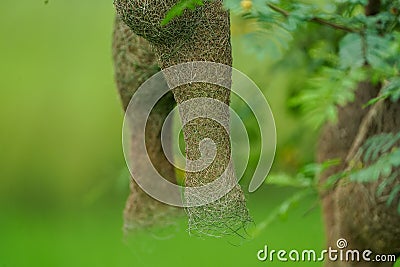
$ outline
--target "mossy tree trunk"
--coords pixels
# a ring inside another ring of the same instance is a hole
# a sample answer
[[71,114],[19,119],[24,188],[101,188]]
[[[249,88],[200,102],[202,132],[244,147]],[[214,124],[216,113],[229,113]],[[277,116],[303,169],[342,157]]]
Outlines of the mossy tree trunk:
[[[331,190],[321,192],[322,205],[326,230],[327,242],[328,247],[336,248],[336,241],[340,238],[345,238],[349,244],[346,249],[371,250],[375,254],[400,254],[400,216],[397,212],[396,201],[390,206],[386,205],[385,197],[377,197],[377,187],[381,181],[366,183],[349,182],[345,179],[340,181]],[[400,105],[387,100],[367,108],[362,107],[369,100],[378,95],[381,85],[374,85],[369,82],[363,82],[358,85],[355,95],[355,101],[343,107],[338,107],[338,122],[334,124],[329,124],[324,127],[320,136],[317,152],[317,162],[323,162],[329,159],[340,158],[342,163],[327,170],[321,175],[320,180],[321,186],[332,175],[343,171],[349,167],[353,151],[358,150],[368,138],[381,133],[396,133],[400,131]],[[327,261],[326,266],[336,267],[353,266],[392,266],[394,262],[359,262]],[[380,0],[370,0],[366,8],[366,15],[372,16],[380,12]],[[397,184],[400,183],[400,177],[397,177]]]

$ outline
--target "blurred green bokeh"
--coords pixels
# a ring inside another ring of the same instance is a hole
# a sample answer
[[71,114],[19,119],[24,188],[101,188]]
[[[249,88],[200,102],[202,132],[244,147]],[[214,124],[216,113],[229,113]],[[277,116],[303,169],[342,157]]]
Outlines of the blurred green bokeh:
[[[322,225],[318,206],[305,215],[305,211],[314,204],[315,199],[308,199],[284,221],[276,221],[252,240],[200,239],[187,235],[185,218],[178,219],[177,226],[165,233],[142,231],[124,243],[122,231],[122,211],[128,192],[129,177],[123,157],[121,143],[122,111],[114,83],[111,55],[111,37],[114,13],[111,1],[85,0],[51,1],[47,4],[38,0],[0,1],[0,123],[0,266],[230,266],[255,266],[264,264],[269,266],[304,265],[304,263],[259,262],[255,254],[266,245],[273,249],[322,249],[324,242]],[[313,151],[304,149],[311,146],[315,133],[299,135],[303,124],[285,108],[289,85],[288,72],[268,74],[273,61],[250,53],[240,34],[241,22],[233,19],[234,66],[250,76],[264,91],[274,112],[278,131],[278,149],[275,170],[287,169],[289,173],[305,162],[312,160]],[[250,209],[256,224],[266,219],[268,215],[285,197],[294,193],[292,189],[265,186],[255,193],[248,195]],[[307,266],[322,266],[320,263],[307,263]]]

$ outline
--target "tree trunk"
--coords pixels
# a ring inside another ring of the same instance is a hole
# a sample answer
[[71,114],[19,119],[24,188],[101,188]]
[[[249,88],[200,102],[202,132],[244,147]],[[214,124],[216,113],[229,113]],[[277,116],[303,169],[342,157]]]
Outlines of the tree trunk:
[[[321,193],[327,240],[327,247],[336,248],[336,241],[340,238],[345,238],[348,243],[347,249],[370,250],[378,254],[400,254],[400,216],[397,212],[396,201],[390,206],[386,206],[385,198],[376,196],[377,187],[381,181],[370,183],[351,183],[342,179],[333,189]],[[368,83],[361,83],[356,92],[356,100],[352,103],[339,109],[338,124],[330,124],[325,127],[321,134],[318,147],[317,157],[318,163],[329,159],[338,158],[343,160],[341,165],[330,168],[321,175],[320,180],[322,185],[330,175],[344,171],[348,166],[349,162],[345,160],[351,150],[358,150],[360,145],[353,147],[354,141],[360,134],[360,129],[368,131],[362,134],[363,138],[360,143],[362,145],[366,139],[380,133],[396,133],[400,131],[400,108],[399,103],[393,103],[386,101],[370,108],[362,108],[366,102],[377,94],[379,88]],[[325,266],[390,266],[394,263],[363,262],[355,263],[338,262],[327,262]],[[364,126],[366,118],[370,120],[368,128],[360,127],[363,122]],[[397,177],[397,185],[400,181],[400,177]],[[371,120],[371,114],[375,114]]]
[[[361,251],[368,249],[375,254],[400,254],[400,218],[394,200],[391,206],[387,206],[384,197],[377,197],[377,187],[381,181],[366,183],[349,182],[342,178],[334,187],[328,191],[321,192],[322,205],[326,230],[327,247],[337,248],[336,241],[341,238],[346,238],[348,245],[345,250],[354,249]],[[393,103],[388,100],[367,108],[362,108],[366,102],[377,95],[380,89],[380,85],[375,86],[368,82],[364,82],[359,84],[355,94],[355,101],[343,107],[338,107],[338,124],[329,124],[324,127],[320,136],[317,153],[317,161],[322,162],[329,159],[340,158],[342,163],[325,171],[320,178],[321,185],[325,183],[328,177],[341,172],[348,168],[349,162],[353,160],[354,154],[368,138],[381,133],[396,133],[400,131],[400,108],[399,103]],[[328,261],[325,266],[392,266],[394,262],[362,262]],[[366,8],[366,15],[370,16],[379,13],[380,5],[380,0],[370,0]],[[400,183],[400,177],[397,177],[393,186]]]

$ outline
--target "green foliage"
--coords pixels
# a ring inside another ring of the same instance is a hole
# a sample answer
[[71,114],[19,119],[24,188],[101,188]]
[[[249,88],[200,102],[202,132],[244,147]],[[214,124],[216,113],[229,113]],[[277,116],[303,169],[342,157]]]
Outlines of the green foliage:
[[390,74],[392,67],[392,63],[390,59],[393,55],[391,49],[391,44],[392,40],[390,35],[381,36],[376,33],[372,33],[368,32],[362,40],[366,48],[360,48],[365,49],[365,55],[363,55],[365,59],[366,63],[370,65],[374,71],[379,72],[386,73]]
[[279,173],[273,174],[268,176],[266,183],[266,184],[270,184],[282,186],[287,186],[291,187],[304,188],[310,187],[312,184],[313,180],[308,177],[303,176],[303,175],[300,171],[297,175],[293,176],[286,173]]
[[289,45],[293,38],[290,32],[286,30],[284,26],[285,22],[282,18],[282,16],[273,11],[266,6],[264,1],[261,6],[258,2],[254,2],[252,10],[243,13],[243,11],[240,6],[235,6],[241,1],[228,1],[225,2],[225,6],[234,10],[237,10],[237,13],[242,15],[246,19],[255,21],[257,26],[255,31],[248,33],[243,36],[245,45],[249,48],[249,53],[257,55],[261,59],[269,58],[272,60],[276,60],[281,59],[290,46]]
[[[263,2],[263,5],[255,4],[252,10],[244,12],[234,10],[245,18],[257,21],[259,28],[265,30],[269,37],[264,39],[264,45],[255,39],[256,34],[248,34],[256,54],[264,54],[269,51],[271,58],[288,51],[293,38],[288,38],[287,34],[294,35],[305,32],[309,22],[336,30],[338,39],[336,50],[328,56],[332,59],[311,76],[307,84],[290,102],[291,108],[299,108],[305,118],[315,129],[328,121],[336,122],[337,117],[337,107],[352,101],[357,83],[370,79],[374,84],[385,80],[389,81],[378,98],[374,99],[372,103],[382,99],[390,98],[394,102],[400,98],[399,86],[400,46],[400,39],[398,31],[400,23],[399,0],[393,1],[381,1],[383,11],[374,16],[365,16],[363,8],[369,1],[361,0],[341,1],[343,0],[317,2],[309,1],[305,3],[297,1],[271,0]],[[325,55],[321,55],[310,60],[309,65],[318,64]],[[321,29],[320,35],[322,39],[326,36]],[[231,0],[227,0],[229,6],[234,6]],[[277,49],[270,46],[271,43],[276,44]],[[368,73],[364,67],[368,65]]]
[[392,102],[397,102],[400,98],[400,77],[392,77],[389,81],[387,85],[383,87],[381,99],[382,98],[390,98]]
[[313,127],[317,128],[324,124],[327,121],[336,122],[337,118],[337,106],[342,106],[354,100],[354,90],[356,89],[357,83],[365,79],[365,72],[362,68],[358,68],[345,70],[329,67],[323,67],[314,77],[309,80],[307,88],[300,92],[297,96],[292,98],[290,102],[290,106],[298,106],[305,116],[307,122],[309,122]]
[[314,190],[306,189],[298,192],[292,195],[286,199],[277,207],[273,210],[269,212],[269,216],[258,224],[255,228],[251,230],[250,234],[253,238],[258,236],[266,228],[273,222],[278,219],[283,219],[287,218],[289,212],[293,209],[298,206],[299,202],[307,197],[312,196],[316,196],[316,192]]
[[[396,134],[390,133],[385,133],[373,136],[367,140],[358,152],[356,158],[360,158],[363,165],[367,165],[359,169],[355,168],[349,171],[349,178],[351,181],[362,182],[374,182],[379,180],[377,179],[383,179],[377,190],[377,195],[379,196],[383,194],[387,188],[387,186],[392,186],[392,189],[387,200],[387,204],[390,205],[399,194],[400,190],[400,184],[396,184],[397,178],[400,174],[398,170],[400,166],[400,149],[398,145],[400,138],[400,132]],[[397,207],[400,214],[400,200]]]
[[375,104],[377,102],[381,100],[388,99],[389,99],[393,102],[397,102],[400,98],[400,77],[391,77],[383,87],[380,94],[376,97],[368,101],[367,105]]
[[329,160],[325,162],[321,163],[313,163],[307,164],[298,170],[295,176],[285,173],[277,173],[269,175],[265,183],[270,184],[281,186],[287,186],[301,188],[308,188],[317,186],[317,178],[320,173],[332,166],[335,166],[341,162],[337,159]]
[[361,36],[358,34],[347,34],[340,42],[340,49],[339,54],[340,60],[340,64],[342,68],[357,67],[361,67],[364,63],[364,56],[362,52],[362,45],[363,47]]
[[204,4],[203,0],[181,0],[171,8],[167,13],[161,23],[163,26],[167,24],[174,18],[183,14],[183,13],[186,9],[190,9],[192,10],[196,8],[197,6],[201,6]]
[[249,33],[243,36],[244,45],[248,48],[248,52],[257,55],[258,58],[261,59],[268,57],[272,60],[277,60],[281,58],[289,48],[289,43],[293,37],[281,28],[277,27],[273,27],[269,29],[261,29],[254,32]]
[[[350,181],[357,182],[370,182],[377,181],[380,177],[382,180],[377,189],[377,195],[382,196],[387,188],[392,188],[387,197],[387,205],[391,205],[400,193],[400,184],[396,183],[400,174],[397,170],[400,166],[400,148],[396,145],[400,140],[400,132],[396,134],[390,133],[380,134],[369,138],[359,150],[356,157],[362,159],[362,162],[369,164],[366,167],[359,164],[351,163],[355,166],[353,169],[331,176],[327,181],[326,188],[332,186],[340,179],[348,176]],[[270,224],[277,219],[284,219],[291,210],[296,207],[299,202],[309,196],[317,196],[319,191],[317,179],[322,172],[332,166],[338,165],[341,161],[337,159],[318,164],[314,163],[308,164],[301,168],[294,176],[289,174],[284,173],[272,174],[268,176],[266,183],[281,186],[286,186],[299,188],[298,192],[284,200],[279,206],[270,213],[268,217],[257,226],[253,234],[256,235]],[[397,207],[400,214],[400,200]]]
[[309,80],[309,86],[302,91],[290,101],[293,106],[299,106],[306,118],[314,127],[318,127],[322,125],[327,121],[335,122],[337,118],[337,107],[342,106],[354,100],[354,92],[359,82],[367,78],[365,66],[367,64],[371,67],[367,70],[372,82],[377,82],[385,79],[389,80],[388,84],[383,88],[381,95],[376,98],[371,100],[370,104],[382,99],[390,98],[393,101],[397,101],[400,97],[398,72],[400,47],[398,34],[393,34],[379,35],[375,32],[369,31],[364,35],[357,33],[350,33],[344,36],[339,42],[337,63],[333,62],[332,66],[325,66]]
[[266,184],[281,186],[295,187],[299,189],[296,193],[290,196],[286,199],[276,208],[272,211],[266,219],[259,223],[252,233],[252,237],[258,234],[265,228],[274,221],[278,219],[285,219],[290,211],[297,206],[299,202],[307,197],[312,196],[316,197],[318,194],[318,177],[320,173],[332,166],[339,164],[340,160],[334,159],[336,160],[331,160],[321,163],[311,163],[304,166],[294,175],[283,173],[270,174],[266,180]]

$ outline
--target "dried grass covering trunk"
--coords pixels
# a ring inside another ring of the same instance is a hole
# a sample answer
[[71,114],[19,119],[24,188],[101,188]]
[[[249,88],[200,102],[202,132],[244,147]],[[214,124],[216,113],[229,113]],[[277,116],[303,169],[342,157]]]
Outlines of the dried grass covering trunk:
[[[183,15],[175,18],[170,23],[163,27],[160,23],[166,13],[177,1],[173,0],[152,0],[148,1],[128,0],[115,0],[115,4],[118,14],[135,33],[145,38],[151,43],[162,69],[181,63],[196,61],[210,61],[231,66],[232,62],[230,39],[230,30],[229,13],[223,9],[221,1],[206,1],[204,5],[193,10],[186,10]],[[245,198],[240,186],[236,185],[227,195],[216,201],[206,205],[187,209],[190,231],[201,235],[222,236],[236,233],[251,221],[245,203]],[[186,172],[186,186],[193,186],[203,185],[218,178],[229,167],[230,155],[230,146],[229,135],[223,127],[209,119],[199,118],[187,124],[183,130],[186,147],[186,158],[194,161],[200,157],[199,142],[205,138],[211,138],[217,146],[217,153],[213,163],[204,170],[196,172]],[[197,97],[204,97],[216,99],[228,105],[230,101],[230,91],[215,85],[196,83],[189,85],[184,85],[174,89],[174,97],[178,103]],[[225,111],[221,115],[229,121],[229,113]],[[236,178],[232,174],[230,180],[234,182]]]
[[[115,25],[113,39],[113,56],[115,67],[115,77],[119,93],[122,103],[123,109],[126,110],[132,96],[142,83],[159,71],[155,54],[151,49],[148,41],[134,34],[130,28],[121,20],[117,17],[115,21]],[[173,214],[177,213],[177,209],[164,204],[150,197],[131,179],[130,188],[131,192],[126,204],[124,212],[124,230],[127,231],[132,229],[152,226],[156,224],[165,224]],[[146,128],[146,145],[150,157],[155,167],[165,178],[176,184],[174,169],[165,157],[161,146],[160,135],[162,124],[167,116],[174,106],[175,102],[171,93],[162,99],[156,106],[150,115]],[[136,140],[134,136],[131,137],[131,149],[130,154],[131,160],[135,160],[135,147],[137,142],[141,142],[143,140]]]

